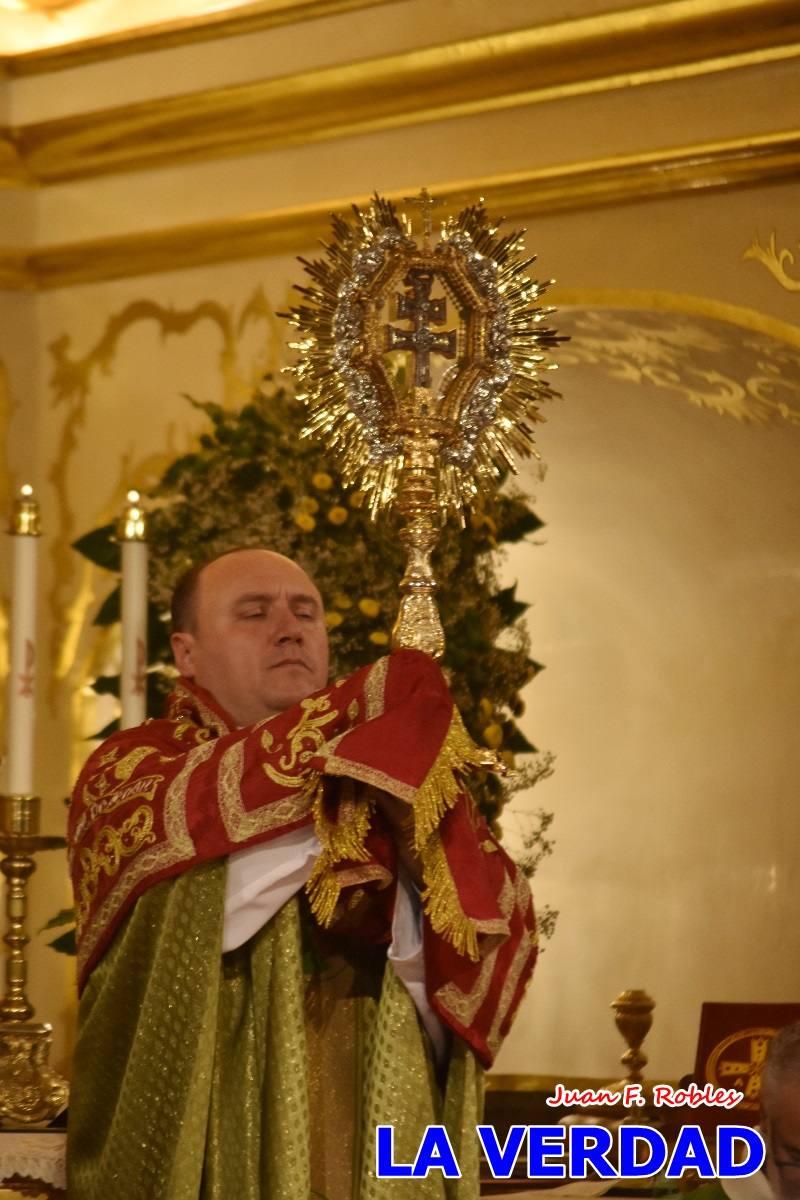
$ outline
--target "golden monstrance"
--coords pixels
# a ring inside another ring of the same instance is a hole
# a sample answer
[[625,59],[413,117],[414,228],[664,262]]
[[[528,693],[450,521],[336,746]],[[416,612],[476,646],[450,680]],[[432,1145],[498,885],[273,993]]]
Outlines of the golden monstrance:
[[363,489],[372,515],[393,505],[406,521],[400,535],[408,554],[392,646],[418,648],[438,659],[444,652],[444,634],[434,598],[436,584],[429,558],[445,519],[453,515],[464,525],[464,510],[494,491],[502,471],[515,468],[514,457],[537,454],[531,426],[542,419],[537,405],[553,394],[542,373],[552,368],[545,352],[561,339],[545,322],[554,309],[538,306],[545,287],[527,275],[534,258],[525,256],[522,230],[502,235],[480,202],[442,220],[435,236],[432,211],[438,202],[425,190],[407,202],[420,208],[420,227],[378,194],[364,211],[354,205],[352,222],[333,216],[333,237],[322,259],[302,262],[313,283],[297,289],[305,299],[287,314],[300,335],[291,345],[300,355],[294,371],[300,397],[310,410],[303,436],[321,436],[337,460],[346,484]]

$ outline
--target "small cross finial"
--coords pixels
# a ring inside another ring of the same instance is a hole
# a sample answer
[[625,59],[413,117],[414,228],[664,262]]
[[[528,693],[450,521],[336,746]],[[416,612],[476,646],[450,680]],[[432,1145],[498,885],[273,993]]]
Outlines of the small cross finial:
[[426,187],[422,187],[418,195],[404,198],[404,202],[418,206],[422,212],[423,236],[426,247],[430,246],[433,230],[432,210],[436,207],[443,205],[444,201],[440,198],[436,198],[431,195]]

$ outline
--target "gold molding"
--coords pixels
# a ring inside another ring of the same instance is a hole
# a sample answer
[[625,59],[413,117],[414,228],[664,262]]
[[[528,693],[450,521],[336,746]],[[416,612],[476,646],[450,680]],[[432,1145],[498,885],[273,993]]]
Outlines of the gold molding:
[[6,249],[0,249],[0,290],[13,291],[29,291],[36,290],[39,286],[36,274],[30,262],[28,252],[24,250]]
[[0,129],[0,186],[12,186],[16,187],[28,185],[32,182],[19,153],[12,131]]
[[793,0],[673,0],[667,3],[525,28],[252,83],[200,91],[29,124],[9,131],[31,178],[38,183],[51,183],[329,139],[595,92],[607,91],[800,56],[800,7]]
[[800,325],[794,325],[758,311],[711,298],[685,293],[676,293],[644,289],[567,289],[555,286],[547,295],[559,309],[570,307],[670,312],[689,316],[704,317],[726,322],[749,331],[765,335],[800,349]]
[[[795,177],[800,167],[800,129],[785,132],[547,168],[532,171],[445,183],[433,189],[447,198],[445,209],[455,211],[482,194],[490,208],[512,219],[520,219],[711,189],[722,189]],[[328,233],[331,211],[347,213],[353,203],[364,204],[370,198],[360,196],[171,228],[40,248],[0,250],[0,285],[8,290],[43,289],[185,269],[207,264],[298,252]],[[389,199],[400,200],[420,182],[410,179],[407,186],[389,194]]]
[[137,29],[85,39],[71,44],[0,56],[0,77],[28,76],[79,67],[87,64],[135,54],[148,53],[198,42],[243,35],[287,24],[292,24],[360,9],[395,3],[400,0],[260,0],[237,12],[208,13],[204,16],[184,18]]

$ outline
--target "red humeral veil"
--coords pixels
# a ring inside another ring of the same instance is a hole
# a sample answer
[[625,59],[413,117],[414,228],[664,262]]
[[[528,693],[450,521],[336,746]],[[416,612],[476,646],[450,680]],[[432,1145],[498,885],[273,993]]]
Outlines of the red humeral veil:
[[490,1065],[519,1005],[536,958],[535,926],[529,884],[493,836],[462,783],[463,773],[478,761],[437,664],[420,652],[404,650],[393,654],[254,726],[239,729],[204,690],[182,679],[170,699],[167,717],[113,735],[90,756],[77,782],[69,815],[70,864],[76,903],[80,987],[139,895],[155,884],[207,862],[313,822],[323,850],[306,888],[312,912],[322,927],[343,926],[375,942],[389,942],[397,869],[395,847],[372,791],[379,788],[408,803],[423,870],[424,946],[428,1000],[442,1020],[471,1046],[484,1065]]

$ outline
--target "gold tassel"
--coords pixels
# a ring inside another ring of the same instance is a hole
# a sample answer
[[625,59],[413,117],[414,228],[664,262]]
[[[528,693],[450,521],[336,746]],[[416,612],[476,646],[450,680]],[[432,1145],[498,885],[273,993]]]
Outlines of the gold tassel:
[[[461,790],[456,773],[483,764],[483,756],[466,732],[458,710],[454,709],[448,731],[435,760],[415,796],[410,815],[413,821],[414,844],[422,863],[425,888],[421,899],[434,931],[449,941],[459,953],[477,962],[480,958],[475,923],[463,911],[438,830],[445,813],[456,803]],[[312,913],[323,928],[331,924],[341,890],[333,868],[343,860],[368,861],[369,857],[364,844],[371,820],[371,805],[365,797],[355,801],[353,816],[344,824],[330,822],[325,813],[322,781],[317,779],[312,806],[316,832],[322,846],[322,852],[306,885]]]
[[480,957],[474,922],[464,913],[446,856],[438,829],[445,814],[455,804],[462,789],[456,773],[482,764],[484,758],[467,733],[458,710],[454,709],[449,729],[435,761],[417,792],[413,803],[414,843],[422,863],[425,890],[422,896],[423,906],[434,930],[451,943],[458,952],[477,962]]
[[463,911],[439,834],[434,832],[420,856],[422,861],[425,890],[422,895],[423,906],[434,930],[453,945],[457,952],[476,961],[480,960],[475,924]]
[[322,851],[306,884],[306,889],[312,913],[323,928],[331,924],[341,888],[334,871],[336,864],[344,860],[369,861],[369,856],[364,844],[371,822],[371,806],[365,798],[354,801],[354,813],[345,825],[328,821],[325,811],[323,782],[318,778],[312,803],[315,831],[322,847]]
[[424,849],[429,837],[438,827],[447,810],[455,804],[461,790],[455,773],[471,766],[480,766],[482,762],[481,752],[477,749],[465,729],[458,710],[454,708],[450,726],[435,761],[417,792],[413,803],[415,848],[420,852]]

